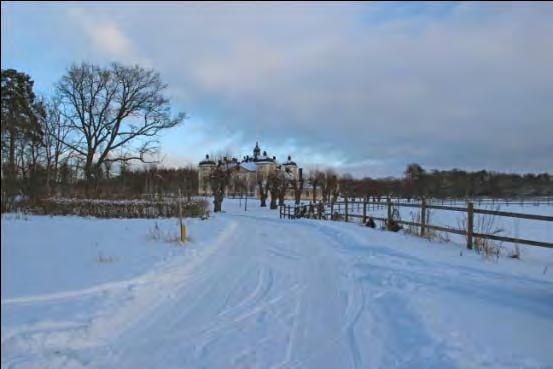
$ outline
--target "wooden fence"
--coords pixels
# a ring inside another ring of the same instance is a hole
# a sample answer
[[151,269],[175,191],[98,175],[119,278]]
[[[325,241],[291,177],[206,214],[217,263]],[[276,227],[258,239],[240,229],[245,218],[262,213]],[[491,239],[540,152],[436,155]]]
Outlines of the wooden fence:
[[[280,206],[280,217],[289,219],[306,218],[329,220],[343,220],[347,222],[353,218],[360,218],[364,224],[370,219],[382,221],[389,230],[396,224],[418,227],[420,236],[425,236],[428,230],[433,230],[461,235],[465,236],[467,248],[472,249],[475,239],[487,239],[549,248],[553,248],[553,243],[498,235],[494,234],[478,233],[474,231],[474,214],[480,214],[541,221],[553,222],[553,216],[507,212],[475,208],[473,202],[467,202],[467,207],[437,205],[429,204],[424,200],[418,203],[393,201],[389,198],[385,201],[370,201],[366,200],[353,202],[346,200],[327,204],[320,203],[294,206],[284,205]],[[426,219],[428,209],[446,210],[466,213],[466,224],[464,229],[427,224]],[[399,207],[408,207],[420,209],[420,222],[400,220],[393,217],[393,209]],[[367,210],[371,205],[385,208],[387,212],[387,217],[376,217],[367,215]],[[362,214],[351,213],[352,206],[362,207]]]

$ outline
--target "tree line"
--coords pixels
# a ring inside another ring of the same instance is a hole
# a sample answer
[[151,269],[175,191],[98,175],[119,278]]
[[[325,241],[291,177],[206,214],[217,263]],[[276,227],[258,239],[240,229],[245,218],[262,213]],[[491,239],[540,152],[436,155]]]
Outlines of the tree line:
[[[352,197],[363,198],[368,196],[379,201],[388,196],[410,199],[431,198],[454,198],[459,199],[479,197],[502,198],[553,196],[553,178],[548,173],[536,174],[510,174],[483,170],[471,172],[458,169],[446,170],[425,170],[420,164],[408,164],[401,178],[355,178],[348,174],[338,175],[334,169],[312,170],[306,175],[292,176],[278,166],[267,172],[258,172],[255,184],[261,207],[265,207],[268,199],[270,199],[270,208],[274,209],[283,204],[286,194],[292,193],[295,204],[300,204],[305,190],[309,189],[311,202],[315,203],[321,201],[325,203],[334,202],[340,197]],[[220,211],[223,200],[226,193],[245,195],[251,192],[244,180],[232,173],[238,169],[237,164],[223,158],[218,160],[208,179],[214,195],[215,211]]]
[[385,196],[389,195],[408,199],[425,197],[430,198],[470,198],[479,197],[502,198],[513,198],[547,196],[553,196],[553,178],[549,173],[534,174],[530,173],[526,174],[504,173],[484,170],[476,171],[466,171],[458,169],[446,170],[425,170],[420,164],[411,164],[406,167],[403,177],[397,179],[392,177],[376,179],[369,178],[355,179],[345,174],[340,181],[341,193],[350,196],[362,197],[366,195]]

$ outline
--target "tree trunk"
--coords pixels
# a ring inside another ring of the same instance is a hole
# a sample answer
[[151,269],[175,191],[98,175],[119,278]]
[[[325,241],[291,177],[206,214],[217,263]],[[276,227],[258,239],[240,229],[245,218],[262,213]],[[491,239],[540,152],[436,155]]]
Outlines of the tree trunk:
[[295,205],[299,205],[301,201],[301,197],[303,190],[303,182],[300,181],[299,183],[295,183],[294,188]]
[[15,194],[16,182],[17,173],[16,168],[15,146],[16,144],[15,140],[15,136],[11,130],[10,135],[9,144],[8,165],[8,169],[6,185],[6,191],[8,198]]
[[270,205],[270,209],[275,209],[279,206],[277,206],[277,202],[278,194],[272,191],[271,192],[271,198]]
[[92,171],[93,171],[92,159],[91,157],[87,157],[84,170],[85,174],[86,183],[85,186],[85,193],[88,198],[90,196],[92,191],[91,191],[93,179],[93,175]]
[[260,207],[266,207],[266,202],[267,194],[264,190],[262,183],[259,183],[258,185],[259,189],[260,203]]
[[52,192],[51,187],[51,170],[49,165],[47,165],[46,178],[46,185],[45,183],[46,193],[49,197],[50,196]]
[[214,202],[213,200],[214,208],[214,212],[221,212],[222,208],[222,204],[224,196],[225,195],[221,193],[218,193],[214,194]]
[[284,195],[280,195],[282,196],[279,196],[279,206],[281,206],[285,204],[284,199]]
[[15,144],[16,146],[15,140],[15,136],[13,132],[10,132],[9,147],[9,175],[11,179],[15,178],[16,168],[15,170],[16,165],[15,160]]

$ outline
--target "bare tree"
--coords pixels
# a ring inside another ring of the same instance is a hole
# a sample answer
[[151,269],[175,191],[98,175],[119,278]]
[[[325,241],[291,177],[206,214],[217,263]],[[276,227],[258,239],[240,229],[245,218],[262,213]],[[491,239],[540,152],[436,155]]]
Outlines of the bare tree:
[[309,177],[309,181],[312,187],[313,192],[312,195],[312,201],[315,203],[317,200],[317,189],[321,184],[324,180],[324,173],[317,169],[316,169],[312,171],[311,170]]
[[279,199],[279,206],[286,204],[284,203],[285,199],[286,193],[290,185],[290,174],[286,171],[285,170],[282,174],[282,179],[280,183],[279,194],[278,201]]
[[266,173],[258,171],[256,174],[256,182],[258,187],[258,191],[260,198],[260,207],[266,207],[266,200],[268,196],[269,189],[270,183],[268,180],[268,176]]
[[302,178],[293,178],[290,183],[292,188],[294,192],[294,196],[295,204],[299,205],[301,200],[301,196],[303,192],[303,188],[304,182]]
[[286,194],[288,190],[288,189],[292,187],[292,180],[296,178],[295,177],[292,173],[289,168],[285,168],[285,170],[281,171],[281,173],[282,179],[280,183],[279,196],[279,205],[284,205],[284,202]]
[[323,172],[319,172],[320,184],[322,196],[323,204],[330,200],[332,193],[335,192],[338,185],[338,180],[337,175],[333,169],[328,169]]
[[413,195],[420,198],[424,195],[424,192],[426,172],[419,164],[413,163],[408,165],[404,172],[405,178],[404,191],[407,195],[409,199]]
[[214,199],[214,212],[220,212],[222,208],[222,204],[226,191],[226,190],[230,183],[233,171],[237,169],[236,165],[234,163],[223,160],[218,160],[217,164],[211,171],[209,175],[209,181],[211,189],[213,193]]
[[43,129],[44,133],[42,143],[44,147],[46,172],[46,188],[49,195],[51,191],[51,182],[57,183],[58,179],[58,174],[61,158],[70,151],[68,147],[62,143],[67,139],[69,131],[68,127],[61,113],[60,108],[61,101],[55,98],[45,102],[46,110],[46,115],[43,124]]
[[161,81],[159,73],[137,66],[129,67],[114,63],[107,68],[84,63],[80,65],[73,65],[61,79],[57,85],[57,91],[64,108],[63,115],[71,132],[62,142],[84,158],[84,173],[88,183],[96,178],[104,162],[124,162],[132,160],[147,161],[149,156],[157,152],[160,146],[156,136],[163,130],[174,127],[184,120],[183,112],[172,118],[170,113],[169,100],[162,94],[167,86]]
[[352,175],[348,173],[344,173],[338,181],[338,186],[339,184],[341,194],[344,198],[348,198],[354,195],[355,191],[354,192],[356,182]]
[[279,168],[274,168],[269,172],[267,180],[269,189],[271,196],[270,209],[277,209],[277,199],[279,202],[279,204],[284,205],[284,196],[288,183],[287,174]]

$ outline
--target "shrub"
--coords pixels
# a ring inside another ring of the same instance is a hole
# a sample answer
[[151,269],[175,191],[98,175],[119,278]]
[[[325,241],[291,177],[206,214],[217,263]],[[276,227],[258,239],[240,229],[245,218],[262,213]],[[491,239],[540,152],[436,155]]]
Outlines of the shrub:
[[178,201],[174,200],[106,200],[84,199],[63,199],[48,199],[40,201],[34,204],[28,204],[21,209],[32,214],[47,215],[66,215],[89,216],[101,218],[163,218],[178,217],[182,207],[182,217],[202,217],[207,213],[208,205],[207,201],[202,199],[187,201],[180,206]]

